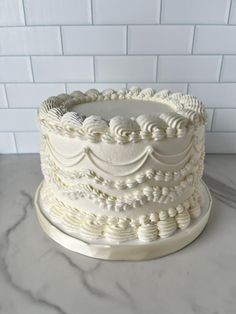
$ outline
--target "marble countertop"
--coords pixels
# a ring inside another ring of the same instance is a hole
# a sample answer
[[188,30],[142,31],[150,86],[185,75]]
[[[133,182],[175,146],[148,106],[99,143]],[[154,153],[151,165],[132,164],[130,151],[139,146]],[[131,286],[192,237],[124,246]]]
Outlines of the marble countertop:
[[39,159],[39,155],[1,155],[0,160],[0,314],[74,314],[107,313],[118,314],[134,313],[195,314],[236,314],[236,155],[210,155],[206,157],[205,180],[211,190],[213,198],[213,208],[209,223],[200,237],[184,249],[176,253],[156,260],[140,262],[112,262],[93,259],[68,251],[51,240],[42,231],[37,221],[33,201],[35,190],[42,178]]

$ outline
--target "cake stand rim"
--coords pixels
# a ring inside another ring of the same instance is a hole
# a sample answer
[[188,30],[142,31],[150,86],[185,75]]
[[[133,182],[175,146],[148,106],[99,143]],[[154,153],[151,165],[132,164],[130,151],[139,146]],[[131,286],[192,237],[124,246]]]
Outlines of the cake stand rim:
[[146,243],[134,244],[121,243],[119,244],[109,244],[111,243],[103,244],[93,243],[93,241],[87,241],[80,239],[68,234],[57,227],[51,222],[50,222],[42,212],[39,202],[39,198],[44,179],[39,185],[36,191],[34,202],[39,223],[44,232],[57,243],[71,251],[90,257],[105,260],[128,261],[136,261],[156,259],[176,252],[182,249],[191,243],[202,233],[206,226],[210,216],[212,207],[212,198],[209,189],[202,179],[200,182],[202,191],[207,199],[207,209],[205,204],[200,208],[204,210],[198,218],[187,228],[176,233],[170,237],[165,239],[158,239],[154,241]]

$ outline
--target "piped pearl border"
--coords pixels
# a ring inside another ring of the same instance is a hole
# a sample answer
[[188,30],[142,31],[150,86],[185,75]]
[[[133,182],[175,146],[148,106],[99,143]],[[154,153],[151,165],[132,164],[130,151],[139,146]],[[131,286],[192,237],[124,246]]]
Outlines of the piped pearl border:
[[[123,197],[117,197],[113,195],[108,194],[88,184],[77,184],[74,188],[70,187],[61,186],[61,182],[55,181],[53,177],[50,181],[50,188],[53,186],[55,187],[57,191],[67,198],[71,200],[75,200],[84,198],[90,200],[101,208],[106,209],[109,211],[120,212],[137,208],[149,203],[166,204],[170,202],[174,202],[177,198],[185,193],[188,189],[193,187],[196,181],[195,173],[189,173],[178,185],[167,187],[166,186],[160,187],[158,185],[154,186],[145,186],[143,189],[127,194]],[[45,183],[47,186],[49,183]]]
[[42,167],[42,171],[46,179],[49,181],[53,178],[53,180],[59,182],[62,186],[66,186],[66,179],[79,181],[84,178],[91,180],[91,184],[92,183],[107,187],[111,189],[122,190],[131,189],[136,187],[148,181],[152,180],[158,182],[177,182],[185,177],[188,173],[197,171],[198,166],[196,164],[197,161],[195,157],[191,157],[180,170],[172,172],[173,171],[164,171],[151,169],[147,169],[146,171],[126,180],[117,180],[115,181],[106,179],[96,173],[96,172],[89,169],[70,171],[63,170],[57,166],[55,162],[53,162],[49,156],[41,156],[42,158],[41,163]]
[[190,224],[192,219],[198,218],[201,213],[201,196],[197,189],[191,197],[175,208],[170,208],[167,211],[153,212],[149,214],[140,216],[137,219],[121,218],[109,216],[98,216],[84,212],[79,209],[66,205],[61,201],[60,201],[45,190],[41,195],[44,206],[46,209],[44,213],[54,224],[60,226],[66,233],[89,240],[104,238],[109,242],[122,243],[137,238],[143,242],[150,242],[156,240],[158,237],[163,238],[167,238],[176,232],[177,229],[186,229]]

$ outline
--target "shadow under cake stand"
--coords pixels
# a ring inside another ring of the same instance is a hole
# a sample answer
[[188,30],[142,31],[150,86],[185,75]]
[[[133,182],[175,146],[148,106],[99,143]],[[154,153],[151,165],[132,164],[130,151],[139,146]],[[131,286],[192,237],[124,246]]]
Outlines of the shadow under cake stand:
[[189,244],[197,238],[204,229],[208,221],[210,215],[212,204],[212,199],[209,190],[204,182],[202,180],[200,188],[203,199],[203,205],[201,208],[201,215],[196,219],[192,220],[190,226],[184,230],[179,230],[169,238],[163,239],[160,238],[154,241],[147,243],[143,243],[137,240],[134,240],[119,244],[110,244],[104,239],[100,239],[91,241],[83,240],[68,234],[50,221],[45,215],[44,212],[45,208],[40,195],[43,181],[39,186],[36,192],[35,199],[35,205],[37,214],[41,227],[49,237],[69,250],[88,256],[108,260],[144,260],[156,258],[176,252]]

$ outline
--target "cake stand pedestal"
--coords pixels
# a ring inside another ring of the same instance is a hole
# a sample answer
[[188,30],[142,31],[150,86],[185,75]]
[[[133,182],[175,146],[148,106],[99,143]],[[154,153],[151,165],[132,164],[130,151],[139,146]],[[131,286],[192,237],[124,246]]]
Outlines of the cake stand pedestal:
[[137,240],[130,241],[126,243],[114,244],[107,243],[104,239],[93,241],[85,241],[72,236],[61,230],[50,221],[48,219],[44,214],[44,207],[40,195],[42,184],[42,182],[38,188],[35,197],[35,205],[37,214],[40,224],[47,235],[55,241],[70,250],[87,256],[107,260],[146,260],[156,258],[176,252],[186,246],[193,241],[200,235],[207,223],[210,215],[212,204],[212,199],[209,190],[203,181],[201,181],[201,187],[203,200],[203,204],[201,214],[197,219],[192,220],[190,226],[184,230],[178,230],[175,234],[168,238],[164,239],[158,239],[152,242],[146,243],[142,243]]

